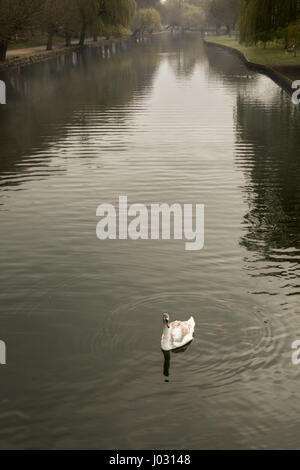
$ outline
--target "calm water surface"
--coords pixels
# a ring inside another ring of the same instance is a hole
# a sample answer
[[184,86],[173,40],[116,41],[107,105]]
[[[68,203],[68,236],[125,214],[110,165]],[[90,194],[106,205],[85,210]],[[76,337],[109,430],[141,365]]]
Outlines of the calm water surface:
[[[0,338],[7,343],[7,367],[0,367],[0,448],[198,449],[257,448],[300,448],[300,366],[291,365],[291,343],[300,337],[300,240],[300,159],[300,109],[268,78],[248,71],[238,59],[223,50],[203,47],[198,36],[164,36],[144,44],[128,46],[111,51],[96,49],[0,76],[7,81],[9,104],[0,108],[1,141],[0,182],[1,251]],[[97,205],[106,202],[117,204],[119,195],[128,195],[129,203],[205,203],[205,250],[186,253],[183,241],[99,241],[95,234]],[[160,350],[161,314],[167,310],[173,319],[185,319],[192,313],[196,321],[196,338],[186,353],[171,356],[169,383],[163,375],[163,356]]]

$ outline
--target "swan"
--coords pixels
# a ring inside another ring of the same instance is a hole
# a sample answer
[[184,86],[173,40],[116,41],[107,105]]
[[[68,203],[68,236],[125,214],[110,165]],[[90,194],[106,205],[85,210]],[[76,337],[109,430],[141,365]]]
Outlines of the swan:
[[163,332],[161,340],[161,347],[162,351],[169,351],[174,350],[180,348],[189,343],[193,340],[194,331],[195,327],[195,322],[193,316],[187,321],[175,321],[170,323],[168,313],[163,313]]

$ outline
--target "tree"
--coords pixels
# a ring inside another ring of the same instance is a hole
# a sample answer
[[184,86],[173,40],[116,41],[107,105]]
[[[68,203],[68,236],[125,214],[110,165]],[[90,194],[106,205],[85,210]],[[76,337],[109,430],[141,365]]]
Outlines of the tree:
[[84,47],[87,32],[87,28],[92,25],[96,18],[98,17],[100,8],[100,0],[75,0],[77,3],[77,7],[79,12],[80,18],[80,38],[79,45]]
[[224,18],[223,22],[227,29],[227,34],[231,34],[232,29],[235,29],[239,16],[239,0],[223,0],[224,10]]
[[299,46],[300,42],[300,23],[295,23],[290,23],[286,30],[288,40],[288,44],[293,47],[294,56],[296,57],[297,53],[297,46]]
[[62,21],[62,31],[65,36],[66,44],[67,47],[71,46],[71,40],[73,35],[77,33],[80,29],[80,14],[75,0],[61,0],[64,5],[64,15]]
[[181,0],[166,0],[166,1],[163,6],[163,17],[164,23],[168,24],[172,29],[172,30],[177,27],[181,27],[182,23],[182,18],[183,10],[182,12],[183,1]]
[[136,10],[136,4],[135,0],[100,0],[100,13],[101,19],[104,23],[112,25],[121,25],[125,27],[129,26],[133,20],[135,16]]
[[9,42],[10,40],[15,38],[17,34],[24,34],[28,31],[37,28],[40,6],[40,0],[0,0],[0,61],[5,61]]
[[87,32],[92,32],[96,37],[99,32],[101,27],[107,26],[122,26],[126,27],[130,25],[134,18],[136,10],[136,4],[135,0],[0,0],[0,60],[5,61],[7,49],[10,40],[15,39],[16,35],[25,34],[31,31],[40,31],[47,34],[47,50],[51,50],[53,46],[53,39],[55,34],[65,35],[67,47],[71,44],[71,39],[73,34],[80,32],[80,46],[84,45]]
[[73,0],[44,0],[41,12],[41,29],[47,33],[47,50],[52,50],[53,44],[53,39],[54,35],[60,33],[65,34],[66,38],[66,44],[68,47],[71,43],[72,34],[79,29],[80,23],[80,17],[76,2]]
[[239,17],[239,0],[210,0],[207,4],[209,22],[215,26],[217,32],[222,26],[226,26],[227,34],[231,35],[231,30],[235,28],[237,22]]
[[136,0],[137,8],[140,9],[144,9],[155,8],[159,10],[161,4],[160,0]]
[[261,40],[265,42],[276,37],[278,29],[287,27],[292,22],[294,22],[299,12],[299,0],[240,0],[240,17],[239,21],[240,41],[249,44],[255,44]]
[[195,5],[195,4],[186,3],[183,5],[182,14],[182,27],[187,30],[196,29],[198,28],[203,29],[205,21],[205,15],[204,10],[200,7]]
[[139,10],[136,16],[134,23],[135,34],[139,34],[143,36],[145,32],[152,34],[153,31],[161,29],[161,20],[159,12],[153,8],[148,9],[143,9]]
[[111,30],[113,26],[121,27],[128,27],[133,22],[136,12],[136,4],[135,0],[100,0],[100,8],[99,12],[100,16],[100,24],[104,29]]
[[163,6],[163,16],[164,22],[168,24],[172,29],[176,28],[189,29],[203,29],[206,20],[206,16],[204,8],[207,0],[167,0]]

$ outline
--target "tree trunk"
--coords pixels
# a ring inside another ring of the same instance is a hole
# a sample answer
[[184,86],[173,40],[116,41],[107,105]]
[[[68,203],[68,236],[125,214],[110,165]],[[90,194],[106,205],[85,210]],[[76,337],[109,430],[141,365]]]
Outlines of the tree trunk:
[[70,47],[71,45],[72,34],[67,32],[65,36],[65,43],[66,47]]
[[8,47],[8,41],[4,40],[1,40],[0,43],[0,62],[4,62],[6,59],[6,55]]
[[47,47],[47,51],[51,51],[53,47],[53,33],[48,33]]
[[83,23],[80,35],[80,39],[79,44],[82,48],[83,47],[85,43],[86,31],[86,25],[84,24]]

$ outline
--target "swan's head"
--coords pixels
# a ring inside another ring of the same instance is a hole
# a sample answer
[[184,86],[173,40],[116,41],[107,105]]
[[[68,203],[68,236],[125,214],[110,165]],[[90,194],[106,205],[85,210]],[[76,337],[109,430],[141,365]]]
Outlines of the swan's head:
[[169,329],[170,327],[169,315],[168,313],[164,313],[163,316],[163,324],[167,326]]

